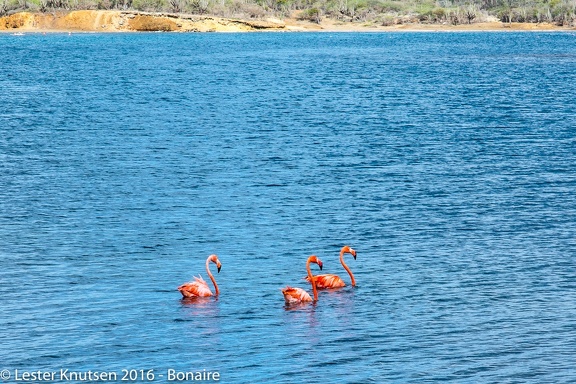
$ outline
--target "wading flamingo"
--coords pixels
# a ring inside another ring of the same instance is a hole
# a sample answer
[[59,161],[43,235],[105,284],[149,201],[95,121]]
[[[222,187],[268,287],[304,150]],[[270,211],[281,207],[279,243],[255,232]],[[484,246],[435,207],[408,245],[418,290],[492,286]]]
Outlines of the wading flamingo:
[[[347,284],[338,276],[334,274],[323,274],[314,276],[316,285],[318,289],[335,288],[343,287]],[[356,260],[356,251],[348,246],[343,246],[340,252],[340,261],[345,270],[347,271],[350,276],[351,280],[351,285],[355,287],[355,279],[353,274],[349,267],[345,264],[343,255],[346,253],[350,253]],[[310,278],[309,276],[305,278],[310,283]]]
[[282,290],[285,300],[287,304],[296,303],[316,301],[318,300],[318,296],[315,281],[310,268],[310,263],[314,263],[318,264],[321,271],[323,266],[322,261],[314,255],[307,258],[306,267],[308,275],[312,282],[313,293],[314,299],[312,299],[308,293],[304,290],[300,288],[295,288],[288,286]]
[[[182,284],[182,285],[177,288],[180,291],[184,298],[203,297],[208,297],[213,295],[205,280],[202,279],[202,277],[194,277],[195,281]],[[216,254],[212,254],[207,258],[206,263],[206,268],[208,275],[212,282],[214,286],[215,290],[215,295],[218,296],[219,294],[219,290],[217,285],[215,279],[209,269],[209,263],[212,262],[216,264],[218,273],[219,273],[221,268],[221,264]]]

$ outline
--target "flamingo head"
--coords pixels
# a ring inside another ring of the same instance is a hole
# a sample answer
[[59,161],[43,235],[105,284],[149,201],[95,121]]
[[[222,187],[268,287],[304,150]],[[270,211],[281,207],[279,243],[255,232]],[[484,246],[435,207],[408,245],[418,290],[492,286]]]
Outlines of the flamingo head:
[[356,252],[355,250],[348,246],[345,246],[342,248],[342,252],[345,253],[350,253],[356,261]]
[[209,257],[209,259],[210,261],[216,264],[218,273],[220,272],[221,268],[221,263],[218,258],[217,255],[214,254]]
[[323,263],[322,262],[317,256],[313,255],[309,257],[310,262],[318,264],[320,268],[321,271],[323,267]]

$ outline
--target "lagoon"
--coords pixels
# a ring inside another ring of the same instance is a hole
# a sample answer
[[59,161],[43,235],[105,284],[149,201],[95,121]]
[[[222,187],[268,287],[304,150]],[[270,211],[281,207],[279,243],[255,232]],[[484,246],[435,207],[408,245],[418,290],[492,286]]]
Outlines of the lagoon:
[[[568,33],[467,33],[146,34],[0,35],[0,267],[0,328],[2,369],[28,371],[121,372],[125,370],[164,372],[214,372],[222,383],[497,382],[567,382],[575,378],[576,254],[576,108],[573,101],[576,76],[576,35]],[[336,273],[349,281],[337,258],[343,244],[357,249],[358,258],[347,260],[359,285],[322,293],[314,306],[285,307],[280,289],[287,284],[305,288],[305,258],[314,253],[323,260],[325,273]],[[200,273],[205,279],[204,260],[214,252],[222,262],[219,299],[183,303],[175,287]]]

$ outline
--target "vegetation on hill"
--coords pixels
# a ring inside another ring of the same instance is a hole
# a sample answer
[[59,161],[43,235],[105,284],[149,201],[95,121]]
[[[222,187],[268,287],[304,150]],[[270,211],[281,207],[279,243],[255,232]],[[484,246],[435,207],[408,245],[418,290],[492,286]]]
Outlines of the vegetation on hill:
[[0,0],[0,16],[19,11],[52,12],[59,10],[99,9],[104,10],[126,10],[198,14],[209,14],[217,16],[256,19],[271,17],[285,18],[295,14],[301,19],[320,23],[324,17],[349,22],[368,22],[386,25],[413,23],[448,24],[460,24],[499,20],[503,22],[551,23],[563,26],[576,26],[576,0]]

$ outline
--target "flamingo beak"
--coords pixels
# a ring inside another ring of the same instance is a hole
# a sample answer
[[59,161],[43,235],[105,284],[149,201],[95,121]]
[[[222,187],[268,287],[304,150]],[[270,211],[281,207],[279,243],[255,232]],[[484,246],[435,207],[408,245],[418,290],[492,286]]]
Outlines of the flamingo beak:
[[218,265],[217,268],[218,273],[220,273],[221,267],[221,265]]
[[322,262],[319,262],[318,264],[320,268],[321,271],[323,267],[323,266]]
[[354,260],[356,260],[356,252],[354,252],[353,255]]

